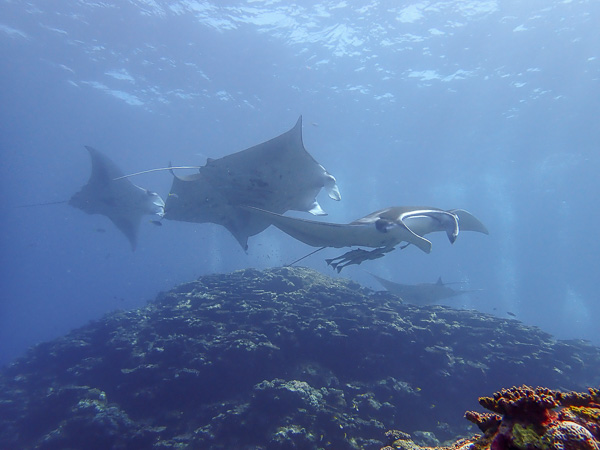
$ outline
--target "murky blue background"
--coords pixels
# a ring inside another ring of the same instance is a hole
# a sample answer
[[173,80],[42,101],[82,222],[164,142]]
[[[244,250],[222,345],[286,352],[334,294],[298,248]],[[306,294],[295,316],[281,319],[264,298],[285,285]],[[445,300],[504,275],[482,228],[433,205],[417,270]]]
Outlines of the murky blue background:
[[[313,250],[272,228],[250,240],[247,255],[223,227],[172,222],[156,227],[144,220],[135,254],[124,237],[104,216],[90,216],[66,205],[18,209],[16,205],[66,200],[87,181],[91,165],[84,144],[104,151],[127,173],[173,164],[198,164],[249,147],[287,131],[303,114],[305,148],[337,178],[343,199],[337,204],[322,193],[319,199],[331,222],[347,222],[390,205],[425,205],[468,209],[489,226],[490,236],[464,232],[452,246],[443,234],[432,235],[433,251],[428,256],[415,248],[392,252],[384,258],[343,270],[342,275],[380,289],[366,270],[401,283],[464,281],[467,288],[484,290],[445,303],[505,316],[508,312],[561,338],[587,338],[600,343],[598,280],[600,246],[597,235],[600,154],[600,3],[593,1],[373,1],[166,1],[0,1],[0,179],[3,198],[1,234],[0,364],[6,364],[37,342],[56,337],[112,309],[137,307],[176,284],[207,273],[283,265]],[[167,197],[172,177],[166,172],[139,176],[132,181]],[[302,262],[337,277],[323,260],[344,252],[329,249]]]

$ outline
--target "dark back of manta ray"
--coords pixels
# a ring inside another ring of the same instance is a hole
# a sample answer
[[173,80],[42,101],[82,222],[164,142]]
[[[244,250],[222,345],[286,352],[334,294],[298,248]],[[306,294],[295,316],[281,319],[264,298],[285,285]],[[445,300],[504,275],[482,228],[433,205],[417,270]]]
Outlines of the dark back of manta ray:
[[301,129],[298,124],[293,129],[273,139],[250,148],[216,160],[211,160],[196,174],[185,177],[175,177],[166,205],[166,219],[196,222],[210,222],[223,224],[224,216],[231,215],[231,207],[240,206],[252,206],[278,213],[283,213],[289,210],[309,211],[316,197],[323,185],[323,169],[303,147]]

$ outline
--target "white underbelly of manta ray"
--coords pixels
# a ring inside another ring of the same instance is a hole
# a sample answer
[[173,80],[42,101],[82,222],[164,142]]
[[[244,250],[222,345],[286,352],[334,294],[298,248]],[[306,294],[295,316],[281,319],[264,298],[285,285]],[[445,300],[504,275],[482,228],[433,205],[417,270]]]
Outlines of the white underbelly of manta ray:
[[[315,247],[332,247],[337,248],[359,246],[374,248],[395,246],[403,242],[407,242],[416,246],[427,253],[431,250],[431,242],[422,236],[437,231],[445,231],[452,243],[457,238],[460,228],[464,231],[475,231],[488,234],[487,230],[481,222],[465,210],[452,210],[446,211],[434,208],[426,209],[421,208],[399,207],[389,208],[371,214],[348,224],[329,223],[290,217],[251,207],[243,208],[256,213],[287,234],[302,242]],[[464,221],[464,226],[458,225]]]
[[375,212],[348,224],[340,224],[316,221],[290,217],[251,207],[244,207],[244,209],[260,216],[290,236],[302,242],[315,247],[331,247],[338,248],[355,246],[374,248],[372,252],[362,251],[352,251],[340,257],[349,264],[359,264],[365,260],[379,258],[402,242],[414,245],[428,254],[431,250],[432,243],[422,236],[437,231],[445,231],[451,243],[455,242],[460,230],[473,231],[488,234],[487,228],[469,212],[460,209],[447,211],[435,208],[419,207],[392,207]]

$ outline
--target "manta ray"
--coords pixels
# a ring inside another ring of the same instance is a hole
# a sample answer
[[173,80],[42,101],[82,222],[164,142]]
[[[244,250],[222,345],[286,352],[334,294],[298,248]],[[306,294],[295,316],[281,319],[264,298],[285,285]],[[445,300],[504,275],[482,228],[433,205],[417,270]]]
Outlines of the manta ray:
[[80,191],[74,194],[68,202],[72,206],[90,214],[100,214],[108,217],[127,238],[131,244],[132,250],[136,248],[140,222],[143,215],[154,215],[163,216],[165,205],[161,197],[157,194],[134,184],[124,177],[121,171],[114,162],[101,152],[91,147],[86,146],[91,158],[92,170],[88,183],[82,187]]
[[253,212],[292,237],[308,245],[321,248],[330,247],[339,248],[356,246],[374,248],[371,252],[360,249],[354,250],[327,262],[339,271],[348,265],[361,263],[366,260],[379,258],[402,242],[414,245],[426,253],[430,253],[432,246],[431,242],[422,236],[439,231],[446,232],[450,242],[454,243],[460,231],[473,231],[489,234],[487,228],[474,216],[467,211],[461,209],[445,210],[429,207],[392,207],[380,210],[347,224],[329,223],[290,217],[257,208],[245,207],[245,210]]
[[315,198],[323,187],[327,190],[330,198],[340,200],[341,196],[334,177],[307,152],[302,142],[302,116],[294,127],[284,134],[252,147],[218,159],[209,159],[199,172],[188,176],[177,176],[172,170],[173,182],[165,207],[165,219],[201,223],[210,222],[224,226],[237,240],[244,250],[248,249],[247,239],[267,228],[271,224],[264,217],[250,212],[239,206],[254,207],[281,214],[289,210],[305,211],[315,215],[326,215]]
[[478,291],[476,290],[456,290],[443,283],[440,276],[436,283],[422,283],[414,285],[396,283],[380,277],[371,273],[371,274],[386,290],[402,298],[405,302],[417,305],[426,305],[434,303],[444,299],[449,298],[468,293]]

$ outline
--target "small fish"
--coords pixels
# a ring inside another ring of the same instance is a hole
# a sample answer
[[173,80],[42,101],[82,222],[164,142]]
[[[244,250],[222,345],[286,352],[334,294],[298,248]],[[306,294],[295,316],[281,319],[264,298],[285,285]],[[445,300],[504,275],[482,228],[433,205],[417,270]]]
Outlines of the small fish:
[[157,220],[150,220],[150,224],[151,223],[157,226],[162,226],[162,222],[161,222]]
[[168,196],[171,197],[175,198],[179,198],[179,196],[177,194],[173,193],[169,193]]
[[105,233],[106,231],[106,229],[102,228],[96,228],[95,231],[99,233]]
[[509,311],[507,311],[507,315],[514,317],[516,317],[516,314]]

